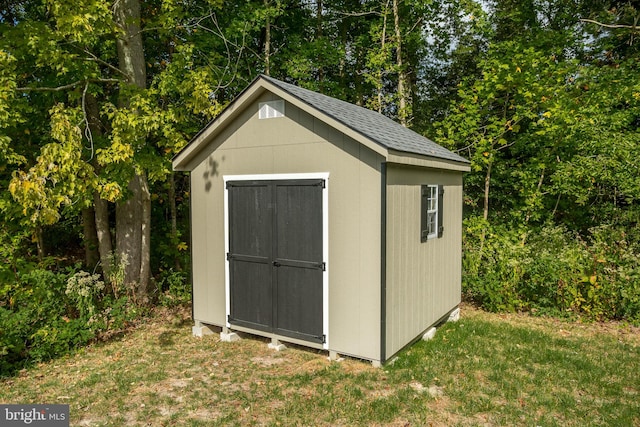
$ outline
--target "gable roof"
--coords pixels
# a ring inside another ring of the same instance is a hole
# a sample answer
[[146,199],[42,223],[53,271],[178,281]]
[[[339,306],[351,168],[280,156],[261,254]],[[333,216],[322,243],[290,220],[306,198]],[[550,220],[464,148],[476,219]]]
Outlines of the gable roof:
[[216,128],[221,127],[222,123],[234,116],[247,103],[257,96],[260,88],[272,91],[316,116],[320,115],[331,125],[341,130],[346,129],[360,141],[369,140],[383,149],[427,157],[461,164],[463,171],[468,169],[469,161],[385,116],[377,112],[264,75],[260,75],[218,116],[196,135],[188,145],[172,159],[174,170],[188,170],[187,164],[216,132]]
[[469,161],[439,145],[427,138],[403,126],[389,118],[375,111],[315,92],[265,76],[261,77],[306,103],[372,140],[384,147],[403,152],[418,154],[464,163],[469,163]]

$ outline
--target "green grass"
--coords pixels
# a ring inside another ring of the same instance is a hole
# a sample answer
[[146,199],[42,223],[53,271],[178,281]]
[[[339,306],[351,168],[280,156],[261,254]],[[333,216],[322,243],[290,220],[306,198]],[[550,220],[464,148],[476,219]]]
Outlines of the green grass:
[[165,322],[160,315],[118,339],[86,348],[77,353],[21,372],[17,377],[0,380],[0,403],[69,403],[71,411],[71,425],[120,426],[124,425],[185,426],[246,425],[311,425],[472,426],[476,425],[515,426],[640,426],[640,330],[620,324],[584,324],[518,315],[495,315],[464,307],[460,322],[443,325],[433,340],[416,344],[402,352],[382,369],[375,369],[368,363],[352,359],[330,363],[324,353],[292,347],[280,353],[269,350],[264,339],[254,338],[232,343],[221,343],[217,335],[194,339],[188,322]]

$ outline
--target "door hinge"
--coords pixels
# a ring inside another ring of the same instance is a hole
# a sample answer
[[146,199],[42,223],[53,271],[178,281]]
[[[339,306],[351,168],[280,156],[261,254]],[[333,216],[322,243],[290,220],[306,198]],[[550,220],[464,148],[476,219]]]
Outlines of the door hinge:
[[321,343],[325,344],[326,342],[326,334],[324,334],[320,336],[317,338],[321,339]]
[[232,255],[231,253],[227,253],[226,256],[226,260],[229,261],[232,259]]

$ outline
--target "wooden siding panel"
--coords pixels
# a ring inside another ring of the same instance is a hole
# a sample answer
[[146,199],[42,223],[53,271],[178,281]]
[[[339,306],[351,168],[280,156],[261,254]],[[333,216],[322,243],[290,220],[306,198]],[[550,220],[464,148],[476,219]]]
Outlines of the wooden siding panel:
[[360,317],[358,336],[361,353],[379,358],[380,353],[381,279],[381,197],[381,180],[380,169],[374,169],[369,166],[379,156],[360,144],[360,162],[358,166],[360,178],[359,186],[360,204],[358,212],[360,257],[359,261],[360,279],[358,293],[358,298]]
[[[223,194],[216,175],[210,171],[210,166],[209,162],[204,162],[191,173],[192,223],[193,282],[195,291],[199,297],[194,298],[194,314],[195,320],[216,325],[224,325],[226,306],[225,296],[224,255],[224,228],[223,211],[218,200],[222,200]],[[213,218],[221,218],[221,221],[210,220]],[[224,274],[219,275],[220,268]]]
[[340,146],[331,150],[330,163],[336,172],[332,171],[329,200],[330,216],[329,222],[331,231],[329,240],[331,261],[330,266],[330,347],[338,353],[377,360],[380,353],[380,202],[380,166],[381,159],[350,138],[345,138]]
[[[462,177],[459,173],[389,165],[387,172],[387,355],[391,356],[413,340],[444,316],[460,302],[462,194]],[[443,184],[445,189],[444,202],[444,236],[420,243],[420,186],[424,184]]]

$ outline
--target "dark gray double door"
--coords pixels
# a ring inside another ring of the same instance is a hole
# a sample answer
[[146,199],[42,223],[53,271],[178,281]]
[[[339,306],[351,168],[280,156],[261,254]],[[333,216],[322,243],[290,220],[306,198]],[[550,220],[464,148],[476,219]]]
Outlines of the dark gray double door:
[[323,217],[322,194],[325,182],[320,180],[228,181],[229,248],[230,302],[229,324],[273,333],[306,341],[321,343],[325,340],[323,333],[323,274],[325,267],[323,260]]

